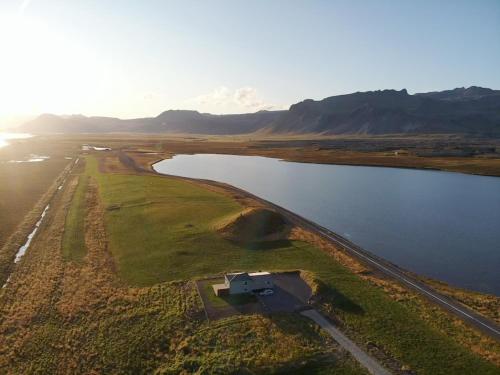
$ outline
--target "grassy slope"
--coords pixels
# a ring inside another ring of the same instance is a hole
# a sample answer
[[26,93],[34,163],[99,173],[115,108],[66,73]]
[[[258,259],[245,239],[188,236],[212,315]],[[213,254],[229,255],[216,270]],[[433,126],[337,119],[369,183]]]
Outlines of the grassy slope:
[[85,195],[87,190],[88,180],[88,175],[81,175],[78,181],[78,185],[73,197],[66,219],[62,246],[63,256],[67,259],[77,261],[81,261],[84,257],[86,253],[84,233],[84,223]]
[[328,293],[335,312],[345,323],[364,340],[376,343],[422,374],[476,373],[487,374],[498,373],[498,368],[467,350],[423,321],[414,310],[387,297],[384,292],[359,278],[321,251],[307,244],[299,242],[279,242],[260,249],[239,247],[219,237],[210,226],[222,216],[232,214],[240,208],[229,199],[181,181],[154,176],[106,175],[97,173],[96,162],[91,160],[89,171],[99,180],[105,205],[121,205],[120,209],[106,212],[106,222],[111,248],[117,260],[120,274],[125,280],[133,284],[146,285],[168,280],[187,279],[201,275],[221,272],[225,270],[286,269],[302,268],[313,271],[328,287]]

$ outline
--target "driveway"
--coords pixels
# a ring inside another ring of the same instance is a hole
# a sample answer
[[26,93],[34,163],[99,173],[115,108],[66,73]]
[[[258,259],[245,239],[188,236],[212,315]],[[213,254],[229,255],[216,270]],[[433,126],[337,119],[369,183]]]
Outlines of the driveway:
[[345,349],[350,352],[353,357],[373,375],[391,375],[391,373],[383,367],[374,359],[367,354],[352,341],[348,338],[317,311],[313,309],[301,312],[301,314],[311,319],[328,332],[332,337],[336,341]]
[[258,296],[259,299],[265,310],[270,313],[279,312],[293,312],[301,310],[308,306],[307,303],[312,294],[311,289],[305,281],[300,276],[300,272],[285,272],[283,273],[273,273],[274,290],[274,294],[269,296]]

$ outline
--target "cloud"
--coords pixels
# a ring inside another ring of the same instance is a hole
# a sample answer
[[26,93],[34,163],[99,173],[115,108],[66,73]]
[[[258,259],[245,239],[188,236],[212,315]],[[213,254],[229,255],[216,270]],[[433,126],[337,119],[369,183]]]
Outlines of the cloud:
[[221,86],[216,88],[208,94],[201,95],[188,101],[208,107],[217,107],[220,109],[227,109],[235,111],[249,111],[272,110],[283,109],[284,106],[267,102],[260,98],[257,89],[252,87],[243,87],[233,90],[232,90],[225,86]]

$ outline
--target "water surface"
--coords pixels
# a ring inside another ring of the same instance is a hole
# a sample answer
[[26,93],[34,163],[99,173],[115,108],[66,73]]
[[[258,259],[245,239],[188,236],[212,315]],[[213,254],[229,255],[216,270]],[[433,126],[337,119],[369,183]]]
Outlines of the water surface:
[[32,136],[31,134],[23,133],[16,133],[0,132],[0,148],[7,146],[9,144],[8,140],[15,139],[21,139],[33,137]]
[[264,157],[201,154],[197,155],[178,155],[154,165],[155,170],[161,173],[220,181],[243,189],[288,209],[329,229],[344,236],[367,250],[409,270],[461,287],[500,295],[500,178],[434,171],[392,168],[332,165],[286,162]]

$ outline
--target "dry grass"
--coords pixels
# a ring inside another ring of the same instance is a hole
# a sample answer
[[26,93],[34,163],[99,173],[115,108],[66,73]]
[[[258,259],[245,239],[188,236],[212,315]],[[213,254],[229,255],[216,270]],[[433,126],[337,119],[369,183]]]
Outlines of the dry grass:
[[[394,300],[403,304],[419,314],[421,318],[444,334],[451,336],[458,342],[484,358],[500,366],[500,348],[496,341],[471,328],[453,315],[449,314],[437,306],[429,302],[421,296],[405,288],[393,280],[387,278],[383,275],[372,270],[346,254],[331,243],[324,240],[315,234],[300,228],[294,228],[291,234],[292,239],[305,241],[327,252],[339,262],[365,280],[381,289]],[[321,295],[321,285],[314,274],[306,274],[306,278],[315,288],[315,296]],[[321,301],[325,312],[336,315],[330,308],[329,300]],[[468,306],[473,308],[479,299],[473,297],[474,304],[470,302]],[[479,293],[474,293],[478,296],[485,298]],[[453,287],[448,290],[453,291]]]
[[[418,156],[422,154],[431,154],[445,145],[449,148],[478,148],[496,145],[497,149],[500,145],[499,141],[494,139],[473,139],[450,135],[419,136],[321,137],[308,135],[284,137],[270,137],[263,135],[235,136],[219,136],[126,134],[104,135],[69,135],[48,137],[58,142],[71,143],[87,143],[104,145],[117,149],[121,149],[133,156],[140,166],[146,168],[154,161],[177,154],[212,153],[267,156],[291,161],[334,164],[379,166],[413,168],[426,168],[467,173],[500,176],[500,157],[496,154],[465,157],[447,156]],[[398,154],[393,153],[397,150]]]
[[498,324],[500,324],[500,297],[461,289],[449,286],[445,283],[436,280],[428,279],[423,279],[423,280],[441,293],[453,298],[458,301],[494,321]]
[[[0,285],[5,282],[14,267],[13,261],[18,250],[26,241],[28,234],[32,231],[34,226],[47,204],[51,204],[54,197],[58,191],[58,187],[66,178],[71,168],[68,164],[58,176],[56,176],[44,194],[42,194],[32,208],[26,214],[23,209],[18,208],[20,213],[24,213],[24,218],[17,226],[14,232],[7,236],[0,243]],[[7,214],[5,218],[2,213],[0,221],[9,221],[13,223],[18,220],[18,216],[14,214],[14,219]],[[7,224],[7,230],[11,230]]]

